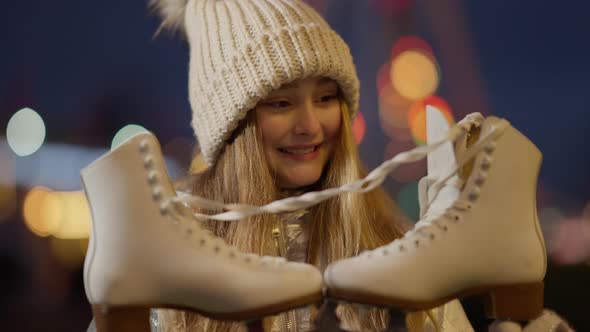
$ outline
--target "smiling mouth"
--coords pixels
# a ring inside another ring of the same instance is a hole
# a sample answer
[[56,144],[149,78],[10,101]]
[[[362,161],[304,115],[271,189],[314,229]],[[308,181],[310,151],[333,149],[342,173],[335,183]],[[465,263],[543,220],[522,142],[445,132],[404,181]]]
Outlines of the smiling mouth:
[[321,146],[321,144],[319,144],[313,147],[301,149],[279,148],[278,149],[280,152],[293,155],[304,155],[312,153],[318,150]]

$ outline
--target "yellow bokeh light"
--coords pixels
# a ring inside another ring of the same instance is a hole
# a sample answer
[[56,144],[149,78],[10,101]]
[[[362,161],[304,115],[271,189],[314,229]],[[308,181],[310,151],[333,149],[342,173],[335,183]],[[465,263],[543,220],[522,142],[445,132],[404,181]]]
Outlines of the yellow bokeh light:
[[63,203],[63,217],[57,228],[53,230],[52,235],[58,238],[65,239],[79,239],[88,238],[91,224],[91,215],[89,206],[83,191],[75,191],[73,192],[62,192],[56,193],[60,198]]
[[90,230],[91,220],[91,216],[89,207],[83,191],[67,192],[52,191],[46,188],[40,187],[35,187],[26,195],[23,207],[23,212],[25,223],[30,230],[37,235],[43,237],[51,235],[61,239],[81,239],[88,238]]
[[58,197],[53,194],[49,189],[41,187],[35,187],[26,195],[23,206],[23,214],[26,226],[34,233],[43,237],[50,235],[59,225],[63,212],[61,204]]
[[434,58],[427,54],[423,53],[418,50],[408,50],[401,53],[393,59],[391,67],[390,75],[393,86],[400,94],[406,98],[414,100],[420,99],[428,96],[434,93],[438,87],[440,78],[437,64]]

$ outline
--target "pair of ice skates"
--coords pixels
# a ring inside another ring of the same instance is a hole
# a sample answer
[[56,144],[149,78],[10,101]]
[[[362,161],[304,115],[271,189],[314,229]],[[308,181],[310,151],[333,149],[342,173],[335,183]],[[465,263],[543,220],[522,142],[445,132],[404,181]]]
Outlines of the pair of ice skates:
[[[487,315],[492,318],[526,320],[536,317],[543,308],[543,280],[546,269],[546,253],[536,211],[536,182],[542,154],[528,139],[503,119],[472,114],[451,129],[429,112],[428,121],[428,142],[439,142],[410,152],[388,163],[408,162],[428,155],[428,174],[421,182],[421,219],[411,231],[387,245],[329,265],[323,276],[316,267],[275,257],[264,257],[242,253],[202,228],[177,195],[169,179],[157,139],[149,133],[137,135],[82,170],[82,181],[93,215],[92,231],[84,269],[84,280],[87,296],[92,306],[98,332],[127,331],[149,331],[149,309],[154,307],[190,310],[214,319],[247,321],[250,331],[261,330],[260,318],[299,307],[327,303],[347,302],[386,308],[396,311],[428,310],[457,297],[480,295],[485,298]],[[384,175],[372,172],[361,188],[367,190],[379,184]],[[318,327],[322,331],[339,331],[336,324]]]

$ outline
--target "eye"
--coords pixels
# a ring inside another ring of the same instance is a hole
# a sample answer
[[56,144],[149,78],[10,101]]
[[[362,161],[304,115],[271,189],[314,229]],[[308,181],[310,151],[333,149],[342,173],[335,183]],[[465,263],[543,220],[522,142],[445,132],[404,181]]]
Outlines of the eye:
[[279,100],[277,101],[272,101],[267,103],[267,105],[277,109],[283,109],[288,107],[291,105],[290,102],[289,102],[285,100]]
[[335,94],[329,94],[320,97],[319,102],[324,103],[326,103],[334,100],[337,99],[337,95]]

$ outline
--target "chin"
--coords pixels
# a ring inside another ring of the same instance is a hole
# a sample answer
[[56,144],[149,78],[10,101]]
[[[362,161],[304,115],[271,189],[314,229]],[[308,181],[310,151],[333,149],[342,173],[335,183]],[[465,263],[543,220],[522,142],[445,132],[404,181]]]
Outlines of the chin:
[[309,176],[309,174],[305,174],[304,176],[294,176],[286,177],[286,179],[281,182],[281,187],[288,189],[295,189],[309,186],[314,184],[319,180],[321,176],[321,172],[316,176]]

